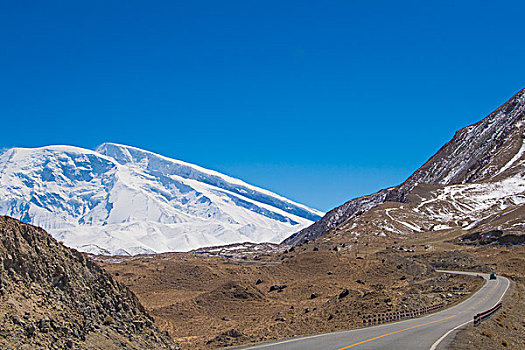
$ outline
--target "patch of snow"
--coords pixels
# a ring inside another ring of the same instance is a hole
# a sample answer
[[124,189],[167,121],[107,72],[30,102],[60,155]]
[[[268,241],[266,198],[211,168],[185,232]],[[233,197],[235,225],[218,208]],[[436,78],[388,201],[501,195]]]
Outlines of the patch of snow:
[[438,224],[433,227],[433,231],[438,231],[445,230],[453,228],[447,225],[442,224]]
[[398,219],[394,219],[391,215],[390,213],[392,210],[396,210],[396,208],[387,208],[389,209],[385,209],[385,213],[391,220],[400,224],[414,231],[418,232],[422,232],[420,227],[414,224],[411,224],[407,222]]
[[502,173],[508,169],[513,165],[520,159],[521,159],[525,152],[525,144],[522,140],[522,144],[519,150],[507,164],[499,170],[496,174],[497,175],[501,174]]

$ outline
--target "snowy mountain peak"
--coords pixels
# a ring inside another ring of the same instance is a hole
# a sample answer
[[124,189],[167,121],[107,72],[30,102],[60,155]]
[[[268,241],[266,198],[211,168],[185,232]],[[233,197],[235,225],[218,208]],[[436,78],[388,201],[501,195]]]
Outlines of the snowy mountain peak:
[[94,253],[131,254],[189,250],[205,246],[245,242],[278,242],[321,217],[322,213],[236,179],[201,167],[133,147],[106,142],[94,151],[71,146],[49,146],[31,149],[17,148],[9,149],[0,155],[0,214],[11,216],[42,227],[69,246]]
[[212,186],[235,193],[237,195],[276,207],[288,213],[296,215],[310,220],[315,221],[321,218],[323,213],[292,201],[268,191],[248,184],[238,179],[192,164],[162,156],[157,154],[134,147],[110,143],[105,143],[97,148],[98,152],[110,157],[122,165],[133,165],[149,172],[157,176],[179,176],[185,179],[193,180],[205,183]]

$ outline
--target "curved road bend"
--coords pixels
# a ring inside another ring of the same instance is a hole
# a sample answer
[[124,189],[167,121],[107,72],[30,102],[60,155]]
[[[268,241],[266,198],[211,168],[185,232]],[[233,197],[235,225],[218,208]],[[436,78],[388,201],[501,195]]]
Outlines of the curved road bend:
[[444,349],[451,339],[448,335],[454,330],[472,321],[474,314],[489,309],[502,300],[510,284],[508,279],[498,276],[496,280],[489,280],[489,275],[480,273],[438,270],[437,272],[473,275],[481,275],[486,279],[486,283],[474,294],[466,300],[454,306],[436,313],[417,318],[370,327],[339,332],[300,337],[269,343],[252,344],[235,349],[288,350],[343,350],[350,349],[361,350],[380,349],[399,350]]

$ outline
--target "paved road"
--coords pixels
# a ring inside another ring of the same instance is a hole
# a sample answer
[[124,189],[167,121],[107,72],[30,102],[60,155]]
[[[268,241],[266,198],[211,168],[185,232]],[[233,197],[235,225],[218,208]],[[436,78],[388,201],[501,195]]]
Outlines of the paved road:
[[302,337],[271,343],[254,344],[236,349],[287,350],[303,350],[307,349],[338,350],[354,349],[359,350],[379,349],[400,350],[417,350],[426,349],[437,350],[444,349],[451,340],[450,333],[472,321],[473,315],[479,312],[489,309],[501,300],[509,287],[510,283],[506,278],[498,276],[497,280],[489,280],[489,275],[478,273],[447,271],[438,271],[443,272],[460,274],[481,275],[487,280],[484,286],[468,299],[457,305],[436,313],[413,319],[371,327],[318,335]]

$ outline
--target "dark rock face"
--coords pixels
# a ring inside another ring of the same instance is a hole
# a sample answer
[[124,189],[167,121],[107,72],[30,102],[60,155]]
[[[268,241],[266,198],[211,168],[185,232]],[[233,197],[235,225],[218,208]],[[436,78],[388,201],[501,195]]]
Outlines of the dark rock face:
[[341,299],[349,295],[350,293],[348,289],[344,289],[339,295],[338,298]]
[[7,217],[0,217],[0,348],[13,349],[24,347],[35,349],[60,349],[64,348],[87,349],[101,348],[110,349],[177,349],[176,345],[168,335],[159,331],[153,324],[153,320],[142,307],[133,293],[126,287],[117,282],[101,268],[84,255],[72,249],[66,248],[41,229]]
[[351,200],[327,213],[324,217],[310,226],[294,234],[281,243],[285,245],[297,245],[309,240],[315,239],[352,218],[365,212],[387,201],[400,202],[407,202],[407,197],[417,184],[446,185],[476,182],[512,174],[514,168],[505,166],[519,151],[523,135],[522,124],[525,118],[525,88],[515,95],[506,103],[481,121],[458,131],[450,142],[446,144],[420,168],[401,185]]
[[[446,144],[405,182],[399,187],[402,197],[418,183],[445,185],[477,182],[489,179],[497,175],[502,168],[518,151],[517,146],[521,144],[522,132],[517,124],[524,119],[525,115],[525,89],[517,93],[506,103],[481,121],[457,131],[453,139]],[[516,152],[510,153],[503,153],[508,148],[514,148]]]
[[287,285],[273,285],[269,288],[269,292],[276,291],[280,292],[281,291],[286,288],[287,288]]

